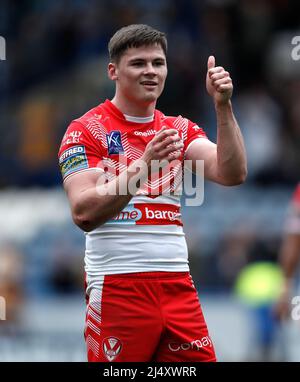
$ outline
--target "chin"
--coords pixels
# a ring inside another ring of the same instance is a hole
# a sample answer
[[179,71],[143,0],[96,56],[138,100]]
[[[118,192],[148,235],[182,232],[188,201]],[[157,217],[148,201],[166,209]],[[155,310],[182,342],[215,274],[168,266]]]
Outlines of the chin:
[[143,101],[148,102],[153,102],[157,100],[158,99],[158,95],[154,93],[152,93],[144,95],[143,100]]

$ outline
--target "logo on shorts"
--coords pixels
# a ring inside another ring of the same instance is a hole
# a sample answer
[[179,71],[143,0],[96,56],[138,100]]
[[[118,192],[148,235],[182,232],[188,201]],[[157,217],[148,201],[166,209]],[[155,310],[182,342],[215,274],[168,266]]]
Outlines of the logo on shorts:
[[111,131],[110,134],[106,134],[107,143],[108,147],[108,154],[120,154],[124,153],[124,149],[123,148],[121,139],[121,135],[120,131]]
[[183,351],[192,350],[200,351],[202,347],[212,347],[212,342],[209,336],[205,336],[200,339],[197,339],[190,342],[182,343],[177,343],[173,342],[168,344],[168,348],[173,352],[175,352],[183,350]]
[[118,355],[121,351],[122,347],[122,343],[121,342],[118,338],[112,337],[108,337],[103,340],[103,351],[106,357],[109,361],[113,361]]

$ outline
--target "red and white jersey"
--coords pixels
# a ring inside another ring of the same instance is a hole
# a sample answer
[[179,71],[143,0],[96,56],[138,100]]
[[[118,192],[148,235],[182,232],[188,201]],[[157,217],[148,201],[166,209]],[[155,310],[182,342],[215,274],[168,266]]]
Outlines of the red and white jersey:
[[295,234],[300,234],[300,184],[299,182],[293,194],[290,205],[289,206],[287,217],[285,224],[285,231],[286,233]]
[[184,146],[180,160],[174,161],[155,174],[149,175],[148,180],[122,211],[103,225],[86,234],[85,267],[89,289],[97,285],[97,279],[102,275],[138,272],[163,271],[189,271],[187,248],[181,220],[180,207],[180,189],[182,185],[183,165],[184,155],[188,147],[197,138],[207,138],[202,129],[187,119],[180,116],[176,117],[168,117],[156,109],[152,117],[142,118],[125,116],[107,99],[105,102],[87,112],[81,117],[72,121],[63,138],[59,152],[59,162],[62,175],[64,180],[76,173],[84,171],[98,171],[110,181],[127,168],[129,164],[141,157],[147,144],[162,127],[175,128],[183,141]]

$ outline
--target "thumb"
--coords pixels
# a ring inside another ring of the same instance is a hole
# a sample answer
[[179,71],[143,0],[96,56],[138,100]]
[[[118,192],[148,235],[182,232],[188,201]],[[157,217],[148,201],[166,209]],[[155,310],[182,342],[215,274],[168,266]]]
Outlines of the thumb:
[[209,56],[207,63],[207,69],[209,70],[215,67],[215,57],[213,56]]

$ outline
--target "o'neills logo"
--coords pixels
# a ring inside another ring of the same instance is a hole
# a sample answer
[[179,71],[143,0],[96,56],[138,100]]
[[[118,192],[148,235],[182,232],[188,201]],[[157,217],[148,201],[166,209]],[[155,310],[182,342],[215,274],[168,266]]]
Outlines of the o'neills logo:
[[103,340],[103,351],[106,357],[110,362],[114,360],[118,355],[121,351],[122,347],[122,343],[121,342],[118,338],[112,337],[108,337]]
[[145,132],[137,131],[134,132],[134,135],[141,136],[146,136],[155,135],[156,133],[156,131],[154,130],[149,130]]
[[181,351],[194,350],[198,351],[202,348],[207,346],[212,347],[212,342],[209,336],[205,336],[205,337],[185,343],[179,343],[173,342],[168,344],[168,348],[173,352]]

